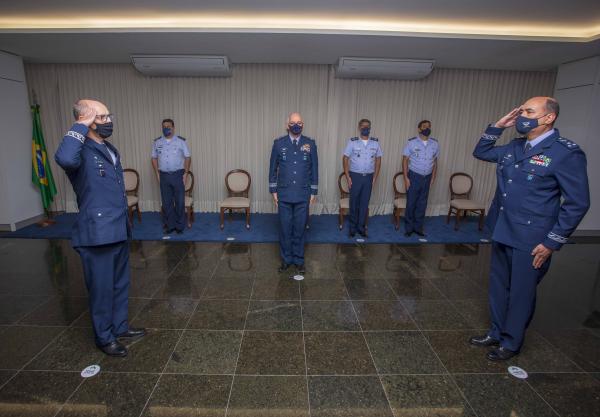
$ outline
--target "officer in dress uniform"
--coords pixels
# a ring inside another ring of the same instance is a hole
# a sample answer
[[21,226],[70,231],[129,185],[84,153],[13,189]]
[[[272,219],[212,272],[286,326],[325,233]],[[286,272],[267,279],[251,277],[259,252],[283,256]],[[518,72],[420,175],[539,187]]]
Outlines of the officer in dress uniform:
[[166,233],[171,233],[175,231],[179,234],[183,233],[186,221],[185,216],[185,185],[191,163],[191,155],[187,146],[185,138],[174,134],[174,120],[165,118],[162,123],[163,136],[159,137],[154,140],[152,151],[152,164],[160,186],[163,215],[163,228]]
[[344,171],[350,191],[349,221],[350,225],[349,235],[352,239],[357,232],[364,237],[367,237],[366,225],[366,221],[368,214],[368,207],[373,185],[377,179],[380,171],[382,152],[378,139],[370,136],[371,122],[367,119],[361,119],[358,125],[358,129],[360,133],[360,137],[354,137],[349,139],[343,154],[343,165]]
[[292,113],[288,116],[287,125],[288,135],[275,139],[273,145],[270,159],[269,180],[269,190],[278,209],[280,226],[280,254],[282,261],[279,272],[287,270],[290,265],[296,265],[298,273],[305,273],[304,258],[304,237],[309,205],[315,202],[318,189],[318,155],[315,141],[301,134],[304,125],[301,115],[297,113]]
[[128,324],[128,294],[130,282],[128,238],[131,236],[127,213],[127,204],[120,156],[116,148],[105,139],[111,136],[113,128],[112,116],[104,104],[93,100],[80,100],[72,107],[76,122],[65,135],[55,155],[55,160],[65,171],[75,191],[79,210],[72,234],[72,245],[81,257],[89,299],[89,308],[97,346],[106,354],[112,356],[127,356],[127,348],[118,340],[138,338],[145,334],[145,330],[130,328]]
[[[487,359],[495,361],[509,359],[520,352],[526,329],[534,313],[537,286],[549,268],[552,252],[560,249],[580,222],[589,208],[590,200],[585,155],[578,145],[562,137],[553,126],[559,114],[559,103],[551,97],[533,97],[488,127],[476,146],[473,154],[476,158],[497,164],[497,189],[488,215],[487,224],[493,232],[489,295],[492,326],[486,335],[471,337],[470,343],[477,346],[496,346],[487,353]],[[525,135],[501,146],[494,145],[504,130],[514,125],[518,132]]]
[[439,146],[438,141],[430,136],[431,132],[431,122],[427,120],[422,120],[418,125],[418,136],[409,139],[403,150],[403,162],[402,160],[404,182],[407,193],[407,206],[405,212],[405,236],[408,237],[415,233],[420,236],[425,236],[423,227],[429,191],[430,187],[435,180],[437,168],[437,160],[439,153]]

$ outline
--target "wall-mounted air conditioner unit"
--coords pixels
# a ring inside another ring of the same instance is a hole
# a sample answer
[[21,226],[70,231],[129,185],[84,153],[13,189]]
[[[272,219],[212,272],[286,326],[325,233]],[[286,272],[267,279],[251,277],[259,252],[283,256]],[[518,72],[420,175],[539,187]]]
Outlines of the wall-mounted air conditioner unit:
[[396,59],[374,58],[340,57],[336,71],[336,76],[340,78],[357,78],[380,79],[414,80],[424,78],[430,74],[434,65],[434,60]]
[[231,72],[227,56],[182,55],[132,55],[131,58],[133,64],[138,71],[147,76],[182,76],[209,77],[230,76]]

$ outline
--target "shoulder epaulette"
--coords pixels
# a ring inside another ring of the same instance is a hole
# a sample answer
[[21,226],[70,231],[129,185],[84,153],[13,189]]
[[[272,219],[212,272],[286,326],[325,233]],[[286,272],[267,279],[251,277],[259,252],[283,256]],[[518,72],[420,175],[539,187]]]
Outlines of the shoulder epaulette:
[[560,143],[567,148],[571,150],[578,149],[579,147],[579,145],[565,138],[559,137],[557,140],[558,143]]
[[162,136],[155,139],[154,138],[154,142],[155,142],[162,138],[162,137]]
[[429,139],[434,141],[437,142],[438,142],[438,140],[432,137],[429,138]]
[[353,137],[349,139],[352,141],[356,141],[360,139],[357,137]]
[[178,138],[184,141],[186,141],[186,138],[181,136],[177,136],[180,137]]
[[407,141],[411,141],[417,139],[417,137],[412,137],[414,138],[411,138]]
[[378,138],[374,137],[370,137],[369,139],[373,141],[378,142]]

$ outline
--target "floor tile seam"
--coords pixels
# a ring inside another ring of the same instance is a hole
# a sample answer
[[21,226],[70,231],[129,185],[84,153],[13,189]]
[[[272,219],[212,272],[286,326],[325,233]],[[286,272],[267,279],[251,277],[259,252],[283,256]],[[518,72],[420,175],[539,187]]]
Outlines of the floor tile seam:
[[560,348],[553,343],[544,336],[541,332],[537,331],[535,332],[547,343],[553,348],[555,349],[559,352],[570,362],[577,368],[584,372],[587,372],[583,367],[578,364],[568,355]]
[[229,392],[225,409],[225,417],[229,414],[229,408],[234,385],[240,358],[242,345],[246,331],[246,329],[252,296],[254,291],[254,287],[256,279],[253,279],[250,293],[247,304],[246,311],[243,328],[241,334],[236,361],[233,374]]
[[[396,417],[396,413],[395,413],[390,400],[387,392],[383,383],[383,381],[378,368],[367,339],[364,331],[361,324],[357,313],[353,303],[351,303],[352,308],[358,323],[361,335],[366,346],[378,379],[381,389],[383,392],[389,409],[393,417]],[[385,282],[387,283],[389,290],[389,283]]]
[[297,286],[298,289],[300,308],[301,325],[302,335],[303,351],[304,355],[305,367],[305,381],[307,393],[308,415],[311,417],[312,414],[310,400],[310,390],[308,378],[308,363],[306,349],[306,345],[304,323],[304,319],[302,293],[301,285],[299,283]]
[[[429,340],[419,325],[410,313],[409,309],[406,306],[402,300],[399,300],[407,312],[409,316],[413,322],[430,349],[432,351],[439,363],[445,371],[446,375],[451,375],[451,374],[431,344]],[[479,417],[479,416],[475,409],[468,400],[466,396],[458,386],[454,378],[450,378],[452,381],[455,388],[460,392],[461,396],[471,409],[475,415],[475,417]]]
[[[172,356],[183,337],[185,331],[182,330],[177,341],[174,346],[169,355],[163,368],[160,373],[145,403],[140,412],[139,417],[141,417],[146,409],[155,391],[156,390],[163,375],[168,366]],[[186,252],[177,263],[170,272],[169,276],[176,270],[186,257],[191,248],[188,248]],[[187,319],[185,328],[188,325],[199,303],[196,303],[194,310]],[[139,315],[142,310],[140,310]]]

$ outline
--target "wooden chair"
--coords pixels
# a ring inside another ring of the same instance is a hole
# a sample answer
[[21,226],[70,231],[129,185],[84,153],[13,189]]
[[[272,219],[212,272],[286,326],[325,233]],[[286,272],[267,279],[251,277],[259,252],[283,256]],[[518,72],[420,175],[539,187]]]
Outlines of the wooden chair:
[[[339,230],[343,230],[344,220],[344,216],[348,215],[350,207],[350,188],[349,190],[347,179],[343,171],[338,178],[338,186],[340,194],[339,207]],[[369,210],[367,210],[367,217],[365,220],[365,229],[368,230],[368,226]]]
[[139,198],[138,194],[139,184],[140,181],[138,172],[134,169],[127,168],[123,170],[124,182],[126,194],[128,209],[128,214],[131,225],[133,226],[133,215],[134,211],[137,212],[137,217],[139,222],[142,222],[141,215],[139,204]]
[[229,172],[225,178],[225,182],[228,192],[228,197],[220,203],[220,228],[224,229],[224,214],[227,209],[231,215],[234,210],[244,210],[246,215],[246,228],[250,229],[250,206],[249,191],[251,184],[251,176],[246,170],[236,169]]
[[394,199],[393,222],[397,231],[400,226],[400,217],[403,213],[405,211],[407,202],[406,191],[403,174],[402,170],[394,175],[393,179]]
[[463,217],[469,212],[479,213],[479,230],[483,230],[483,225],[485,214],[485,204],[469,199],[473,184],[473,178],[468,174],[459,172],[452,174],[449,181],[450,193],[450,205],[446,223],[448,224],[450,220],[450,216],[454,213],[456,214],[455,228],[453,229],[458,230],[461,219]]
[[195,219],[194,211],[194,207],[193,192],[195,180],[193,173],[189,170],[184,190],[185,196],[184,201],[184,205],[186,213],[188,224],[188,228],[191,228],[193,223]]

